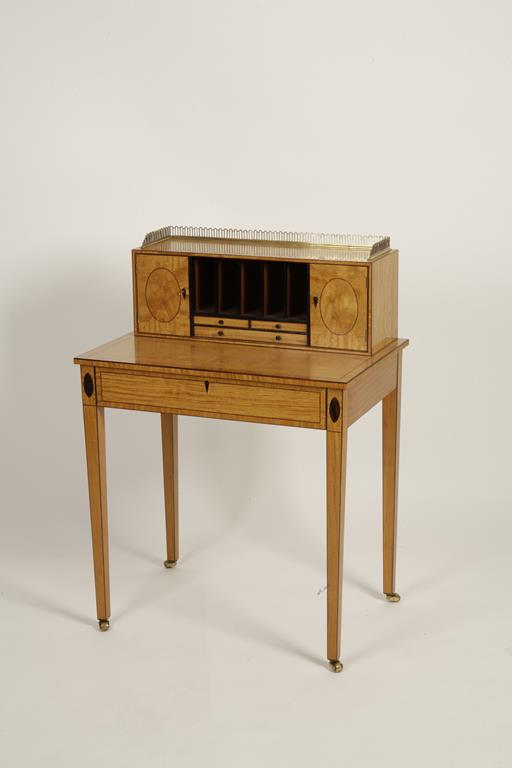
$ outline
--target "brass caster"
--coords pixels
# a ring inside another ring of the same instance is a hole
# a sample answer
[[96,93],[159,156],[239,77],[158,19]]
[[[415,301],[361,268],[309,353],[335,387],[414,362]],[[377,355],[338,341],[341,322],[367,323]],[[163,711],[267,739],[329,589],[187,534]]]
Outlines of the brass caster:
[[343,669],[343,664],[338,660],[329,660],[329,665],[332,672],[338,673],[342,671]]
[[100,631],[104,632],[109,630],[110,625],[108,620],[104,619],[106,620],[99,620],[99,627]]
[[391,593],[385,593],[385,595],[386,599],[390,602],[395,602],[393,603],[399,602],[401,598],[399,594],[395,592]]
[[175,567],[177,563],[177,561],[167,560],[165,561],[164,562],[164,566],[169,569]]

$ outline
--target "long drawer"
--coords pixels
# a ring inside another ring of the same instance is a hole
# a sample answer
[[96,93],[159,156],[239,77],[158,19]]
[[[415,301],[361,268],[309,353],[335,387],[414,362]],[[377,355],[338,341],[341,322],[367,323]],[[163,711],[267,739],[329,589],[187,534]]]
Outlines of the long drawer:
[[288,322],[280,321],[256,320],[251,320],[251,328],[260,330],[281,331],[286,331],[298,333],[307,333],[307,323]]
[[197,324],[210,326],[231,327],[246,329],[249,328],[249,321],[245,319],[212,316],[194,315],[194,323]]
[[190,415],[272,423],[313,428],[325,428],[325,390],[252,383],[243,383],[205,379],[190,379],[104,369],[99,371],[98,404],[113,407],[130,407],[158,411],[163,410]]
[[280,343],[283,345],[307,345],[307,334],[248,329],[222,328],[195,325],[194,330],[195,337],[212,337],[225,340],[254,341],[265,342],[273,344]]

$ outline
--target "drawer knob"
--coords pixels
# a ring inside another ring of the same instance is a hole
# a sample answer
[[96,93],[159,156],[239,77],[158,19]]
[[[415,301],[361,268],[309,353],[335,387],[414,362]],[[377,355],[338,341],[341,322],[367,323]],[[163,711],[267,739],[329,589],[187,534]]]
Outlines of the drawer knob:
[[206,393],[208,393],[209,387],[209,381],[207,380],[205,380],[204,383]]
[[282,337],[279,335],[278,335],[275,337],[276,341],[280,341]]
[[218,321],[220,325],[223,325],[224,324],[224,320],[222,319],[221,319]]
[[224,335],[224,331],[220,330],[219,329],[218,334],[219,336],[223,336]]
[[280,329],[281,327],[281,326],[278,322],[275,326],[276,329]]

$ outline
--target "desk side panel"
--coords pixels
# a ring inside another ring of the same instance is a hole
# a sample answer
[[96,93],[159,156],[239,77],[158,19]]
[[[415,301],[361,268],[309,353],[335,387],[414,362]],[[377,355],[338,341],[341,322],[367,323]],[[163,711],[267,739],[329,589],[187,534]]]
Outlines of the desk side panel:
[[372,354],[397,338],[398,330],[398,251],[394,250],[372,263],[371,268],[370,337]]
[[352,424],[397,387],[397,358],[398,352],[379,361],[358,376],[348,387],[348,425]]

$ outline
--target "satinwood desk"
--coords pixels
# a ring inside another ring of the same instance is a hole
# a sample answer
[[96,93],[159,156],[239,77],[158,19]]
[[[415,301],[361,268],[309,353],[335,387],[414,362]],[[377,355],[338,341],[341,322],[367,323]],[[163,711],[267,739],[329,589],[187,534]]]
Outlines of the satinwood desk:
[[198,416],[326,430],[327,604],[327,656],[332,670],[340,672],[342,574],[347,443],[347,428],[376,404],[382,401],[383,519],[383,591],[388,601],[398,602],[395,583],[401,357],[408,340],[395,340],[373,355],[364,357],[331,351],[259,348],[255,346],[233,345],[228,342],[212,344],[202,339],[168,339],[138,336],[131,333],[74,358],[80,366],[92,534],[97,613],[100,629],[108,630],[110,614],[108,539],[104,407],[159,412],[161,416],[167,549],[166,567],[174,567],[178,560],[178,461],[177,440],[178,416]]

